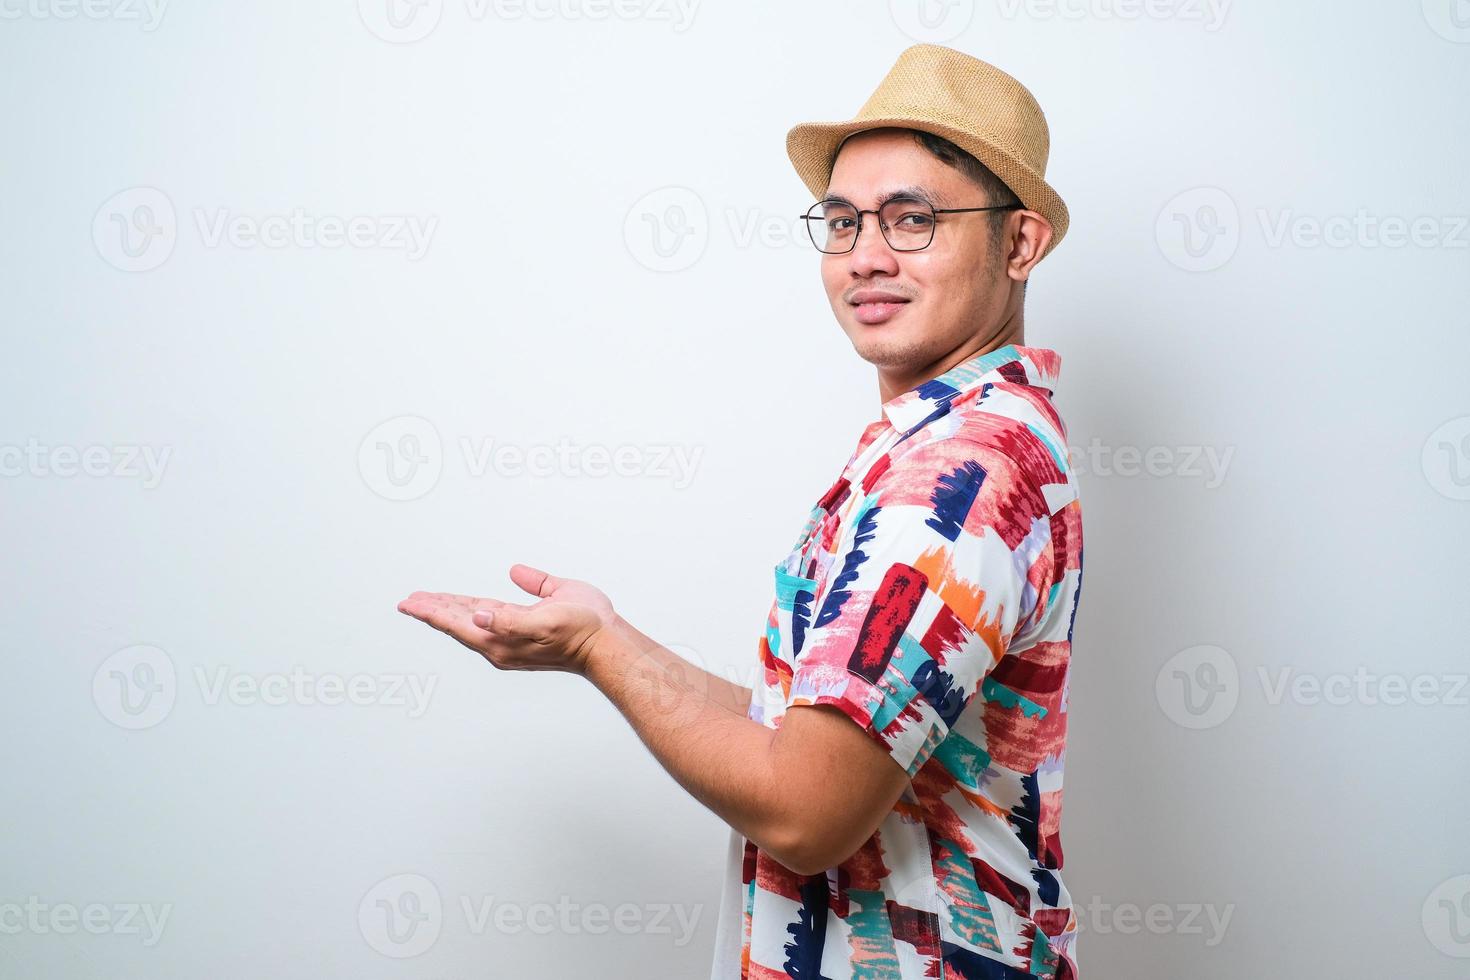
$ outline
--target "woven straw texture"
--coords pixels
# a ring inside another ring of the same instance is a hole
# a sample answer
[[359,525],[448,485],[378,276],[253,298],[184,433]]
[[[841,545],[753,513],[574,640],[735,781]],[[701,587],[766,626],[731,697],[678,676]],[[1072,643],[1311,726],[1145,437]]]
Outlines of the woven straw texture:
[[799,123],[788,132],[786,150],[799,176],[816,198],[826,193],[835,156],[843,139],[856,132],[886,126],[913,128],[938,134],[970,152],[1007,184],[1027,208],[1046,216],[1054,232],[1042,258],[1058,245],[1067,231],[1070,216],[1062,199],[1044,178],[1049,152],[1049,130],[1041,108],[1030,92],[1016,78],[977,58],[937,44],[916,44],[906,49],[852,120]]

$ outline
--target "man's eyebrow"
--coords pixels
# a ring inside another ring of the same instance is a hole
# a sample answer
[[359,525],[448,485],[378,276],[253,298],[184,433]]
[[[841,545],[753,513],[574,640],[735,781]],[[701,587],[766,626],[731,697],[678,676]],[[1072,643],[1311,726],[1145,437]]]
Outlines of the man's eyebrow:
[[[887,202],[896,198],[917,198],[928,202],[934,205],[942,206],[944,202],[942,196],[921,185],[909,185],[888,190],[880,195],[875,206],[880,208]],[[856,209],[857,205],[843,195],[829,192],[824,199],[846,204]]]

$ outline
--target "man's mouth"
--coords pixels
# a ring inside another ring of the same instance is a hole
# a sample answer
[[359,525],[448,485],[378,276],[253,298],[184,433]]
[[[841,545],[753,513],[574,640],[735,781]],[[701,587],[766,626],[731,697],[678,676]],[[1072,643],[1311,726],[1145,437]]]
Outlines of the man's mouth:
[[860,290],[849,299],[854,309],[856,319],[862,323],[870,325],[885,322],[910,301],[905,298],[890,292],[874,290]]

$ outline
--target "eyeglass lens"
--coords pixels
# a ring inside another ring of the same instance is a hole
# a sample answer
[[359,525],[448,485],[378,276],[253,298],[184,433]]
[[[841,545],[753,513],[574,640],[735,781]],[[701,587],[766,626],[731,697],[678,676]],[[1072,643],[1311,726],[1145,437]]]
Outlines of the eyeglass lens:
[[[930,243],[935,225],[934,211],[926,202],[907,198],[895,198],[885,203],[878,213],[879,223],[884,237],[894,250],[907,251],[922,249]],[[821,201],[809,210],[807,224],[814,245],[822,252],[845,252],[853,249],[858,233],[858,211],[851,206],[837,201]]]

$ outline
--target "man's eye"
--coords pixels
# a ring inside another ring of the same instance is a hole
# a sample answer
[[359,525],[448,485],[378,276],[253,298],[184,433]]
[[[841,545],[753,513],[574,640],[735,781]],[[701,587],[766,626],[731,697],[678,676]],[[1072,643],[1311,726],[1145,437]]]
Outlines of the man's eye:
[[909,212],[900,216],[894,224],[908,228],[927,228],[932,219],[929,214],[918,212]]

